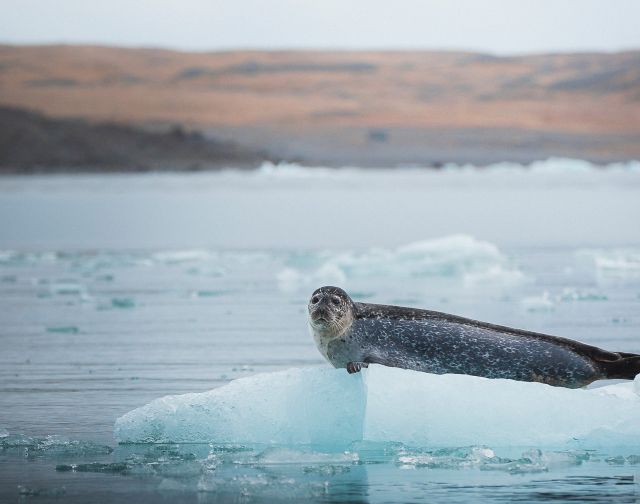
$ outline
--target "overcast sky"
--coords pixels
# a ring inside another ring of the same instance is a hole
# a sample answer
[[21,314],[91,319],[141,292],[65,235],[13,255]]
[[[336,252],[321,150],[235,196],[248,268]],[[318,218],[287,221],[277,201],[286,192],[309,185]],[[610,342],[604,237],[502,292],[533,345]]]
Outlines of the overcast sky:
[[503,54],[536,52],[611,51],[640,47],[640,0],[282,0],[0,0],[0,41],[7,43],[90,43],[130,46],[148,46],[203,50],[246,48],[274,49],[279,48],[370,48],[465,49]]

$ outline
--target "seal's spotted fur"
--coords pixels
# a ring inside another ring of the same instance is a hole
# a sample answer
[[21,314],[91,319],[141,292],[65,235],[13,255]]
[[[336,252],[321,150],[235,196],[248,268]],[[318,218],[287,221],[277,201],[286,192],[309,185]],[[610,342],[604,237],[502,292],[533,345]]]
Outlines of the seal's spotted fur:
[[452,373],[538,382],[568,387],[580,387],[599,379],[610,378],[632,379],[640,370],[640,355],[612,352],[564,338],[491,324],[439,312],[409,308],[354,302],[341,288],[328,286],[315,290],[309,303],[310,327],[319,350],[334,367],[347,368],[349,372],[357,372],[362,367],[372,363],[439,374]]

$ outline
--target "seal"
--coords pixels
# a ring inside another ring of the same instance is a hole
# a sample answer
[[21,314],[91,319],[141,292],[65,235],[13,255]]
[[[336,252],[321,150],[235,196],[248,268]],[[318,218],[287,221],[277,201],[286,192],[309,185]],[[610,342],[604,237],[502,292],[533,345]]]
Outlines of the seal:
[[640,371],[640,354],[613,352],[565,338],[492,324],[435,311],[385,305],[354,302],[342,288],[326,286],[315,290],[308,304],[310,329],[320,352],[335,368],[346,368],[349,373],[357,372],[372,363],[437,374],[454,373],[486,377],[538,382],[577,389],[599,379],[633,379]]

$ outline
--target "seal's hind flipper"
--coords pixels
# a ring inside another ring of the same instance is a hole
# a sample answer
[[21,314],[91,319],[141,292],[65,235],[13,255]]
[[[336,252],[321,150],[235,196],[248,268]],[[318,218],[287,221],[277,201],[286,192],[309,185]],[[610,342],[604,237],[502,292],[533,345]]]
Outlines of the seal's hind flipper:
[[626,379],[633,380],[640,372],[640,355],[620,352],[620,358],[613,361],[601,361],[600,363],[606,379]]

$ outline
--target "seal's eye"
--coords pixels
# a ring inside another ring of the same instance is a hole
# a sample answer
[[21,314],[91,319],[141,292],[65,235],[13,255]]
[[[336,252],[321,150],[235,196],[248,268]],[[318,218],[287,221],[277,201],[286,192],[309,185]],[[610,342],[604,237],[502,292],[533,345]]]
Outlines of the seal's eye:
[[331,301],[334,306],[339,306],[340,304],[340,298],[334,296],[334,297],[331,298]]
[[313,304],[317,304],[319,301],[319,296],[313,296],[311,300],[312,305]]

